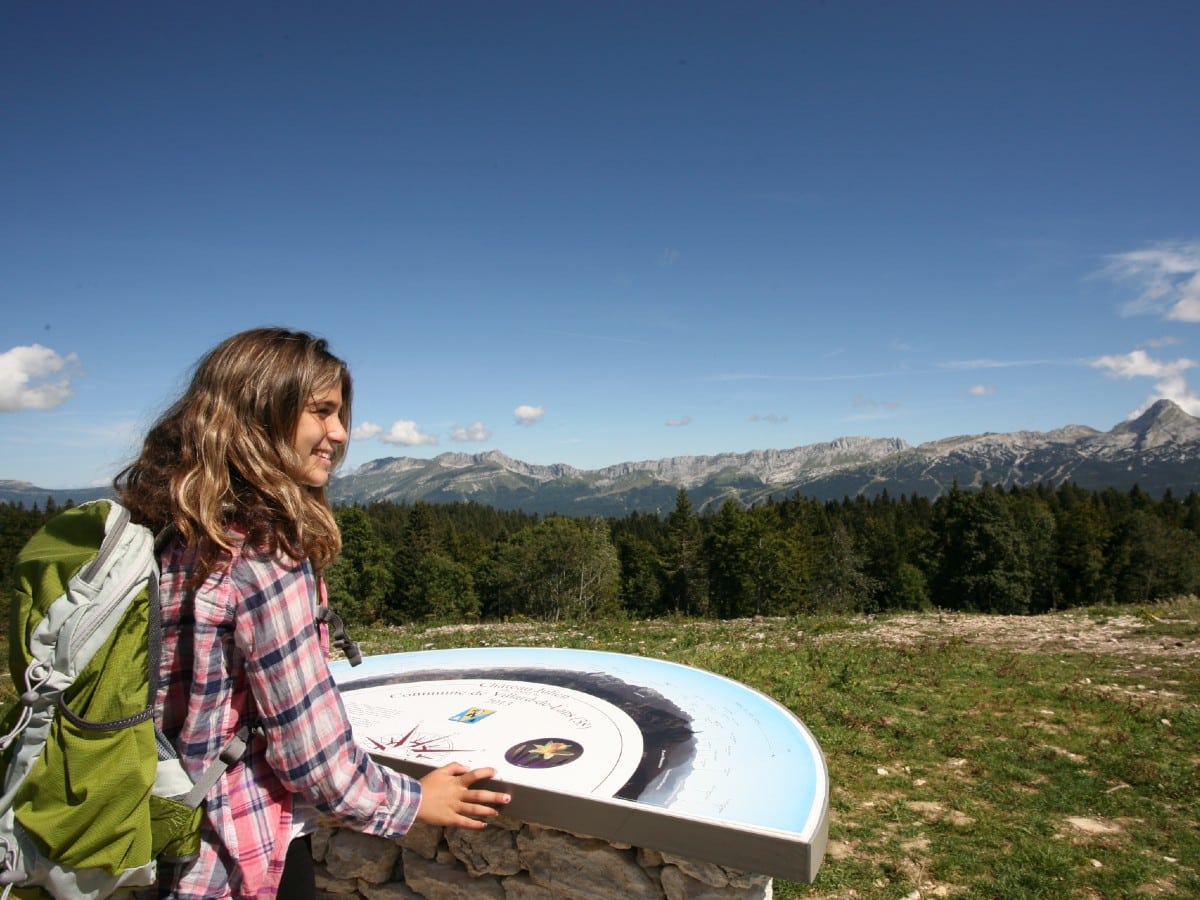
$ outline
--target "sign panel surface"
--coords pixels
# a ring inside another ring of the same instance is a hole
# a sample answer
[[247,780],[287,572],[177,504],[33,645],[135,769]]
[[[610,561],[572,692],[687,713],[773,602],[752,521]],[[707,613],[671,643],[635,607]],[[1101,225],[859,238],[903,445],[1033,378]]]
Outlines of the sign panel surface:
[[493,768],[514,796],[507,813],[529,821],[680,854],[762,874],[811,882],[823,856],[827,826],[829,784],[824,758],[815,740],[797,717],[772,699],[739,683],[693,667],[625,654],[569,649],[502,647],[428,651],[367,657],[353,670],[342,661],[331,665],[358,741],[379,759],[416,776],[450,761]]

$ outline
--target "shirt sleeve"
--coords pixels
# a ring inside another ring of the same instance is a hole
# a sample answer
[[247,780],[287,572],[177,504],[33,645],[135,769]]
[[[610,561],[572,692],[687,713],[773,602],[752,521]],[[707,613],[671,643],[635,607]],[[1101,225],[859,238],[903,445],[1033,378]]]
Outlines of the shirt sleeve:
[[377,836],[399,837],[411,827],[420,803],[420,784],[412,778],[379,765],[354,741],[351,726],[322,649],[313,615],[319,587],[308,563],[276,558],[240,556],[230,572],[239,597],[234,630],[234,642],[245,657],[247,679],[267,739],[267,760],[285,788],[350,827]]

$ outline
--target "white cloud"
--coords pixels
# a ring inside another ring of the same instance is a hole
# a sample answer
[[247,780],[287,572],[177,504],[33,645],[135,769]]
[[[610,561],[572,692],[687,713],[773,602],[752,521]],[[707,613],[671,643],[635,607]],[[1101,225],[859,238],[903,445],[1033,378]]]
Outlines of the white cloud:
[[996,390],[994,385],[986,384],[975,384],[968,389],[968,393],[974,396],[989,396],[994,395]]
[[1200,417],[1200,394],[1190,389],[1185,379],[1180,376],[1171,376],[1157,383],[1155,387],[1155,393],[1149,397],[1140,409],[1136,411],[1134,415],[1143,412],[1159,399],[1168,399],[1174,402],[1190,415]]
[[1161,378],[1178,377],[1180,373],[1196,366],[1196,361],[1184,358],[1171,362],[1162,362],[1151,357],[1143,350],[1135,350],[1127,354],[1109,355],[1098,358],[1091,363],[1093,367],[1107,370],[1113,376],[1126,378],[1139,377],[1148,377]]
[[491,436],[491,432],[487,429],[482,421],[476,421],[467,426],[455,425],[452,430],[451,435],[451,439],[455,441],[468,442],[481,442],[489,440]]
[[1112,377],[1129,378],[1146,377],[1156,379],[1153,392],[1139,408],[1132,413],[1131,417],[1138,415],[1159,399],[1170,399],[1190,414],[1200,416],[1200,395],[1190,388],[1183,373],[1198,365],[1197,361],[1185,358],[1167,362],[1152,358],[1144,350],[1136,350],[1126,354],[1110,355],[1098,358],[1091,363],[1093,367],[1106,370]]
[[765,422],[771,424],[779,424],[786,423],[789,418],[785,415],[771,414],[761,415],[755,414],[751,415],[749,420],[752,422]]
[[351,440],[367,440],[378,436],[383,430],[382,426],[368,421],[354,427],[351,433]]
[[0,354],[0,412],[53,409],[73,395],[70,370],[79,365],[76,354],[69,354],[65,357],[48,348],[35,344],[28,346],[18,346]]
[[437,438],[432,435],[428,435],[421,432],[416,422],[409,420],[397,420],[386,433],[379,439],[384,443],[401,445],[405,446],[432,445],[437,444]]
[[543,406],[521,405],[512,410],[516,423],[525,426],[531,426],[542,420],[545,415],[545,410]]
[[1200,322],[1200,243],[1172,242],[1136,251],[1113,255],[1104,271],[1106,275],[1134,282],[1140,291],[1136,299],[1125,305],[1124,312],[1130,315],[1148,313],[1161,315],[1169,320],[1185,322]]
[[1169,312],[1167,318],[1173,320],[1192,323],[1200,322],[1200,273],[1192,278],[1181,288],[1179,300]]
[[666,425],[670,427],[682,427],[690,424],[692,420],[690,416],[684,416],[679,418],[671,418],[666,421]]

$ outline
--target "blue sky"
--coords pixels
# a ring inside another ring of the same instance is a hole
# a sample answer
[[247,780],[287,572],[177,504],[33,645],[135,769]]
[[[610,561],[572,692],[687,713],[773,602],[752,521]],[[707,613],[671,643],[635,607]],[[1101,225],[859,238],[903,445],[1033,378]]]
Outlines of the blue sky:
[[145,426],[177,395],[199,355],[243,327],[277,323],[320,333],[351,363],[357,392],[350,466],[381,457],[498,450],[527,462],[597,468],[624,461],[805,445],[852,434],[902,438],[913,443],[964,433],[1046,430],[1073,423],[1105,430],[1164,395],[1200,416],[1200,181],[1197,177],[1200,5],[1193,2],[609,2],[6,3],[0,13],[0,230],[0,476],[54,488],[103,483],[134,453]]

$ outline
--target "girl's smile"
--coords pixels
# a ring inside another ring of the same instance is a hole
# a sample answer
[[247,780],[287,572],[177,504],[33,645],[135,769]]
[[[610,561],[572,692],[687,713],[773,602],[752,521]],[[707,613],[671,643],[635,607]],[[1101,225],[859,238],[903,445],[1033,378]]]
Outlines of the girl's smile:
[[321,487],[327,484],[340,446],[346,442],[348,436],[340,417],[342,408],[342,387],[340,382],[326,390],[314,394],[302,413],[297,424],[293,445],[301,460],[300,482],[311,487]]

